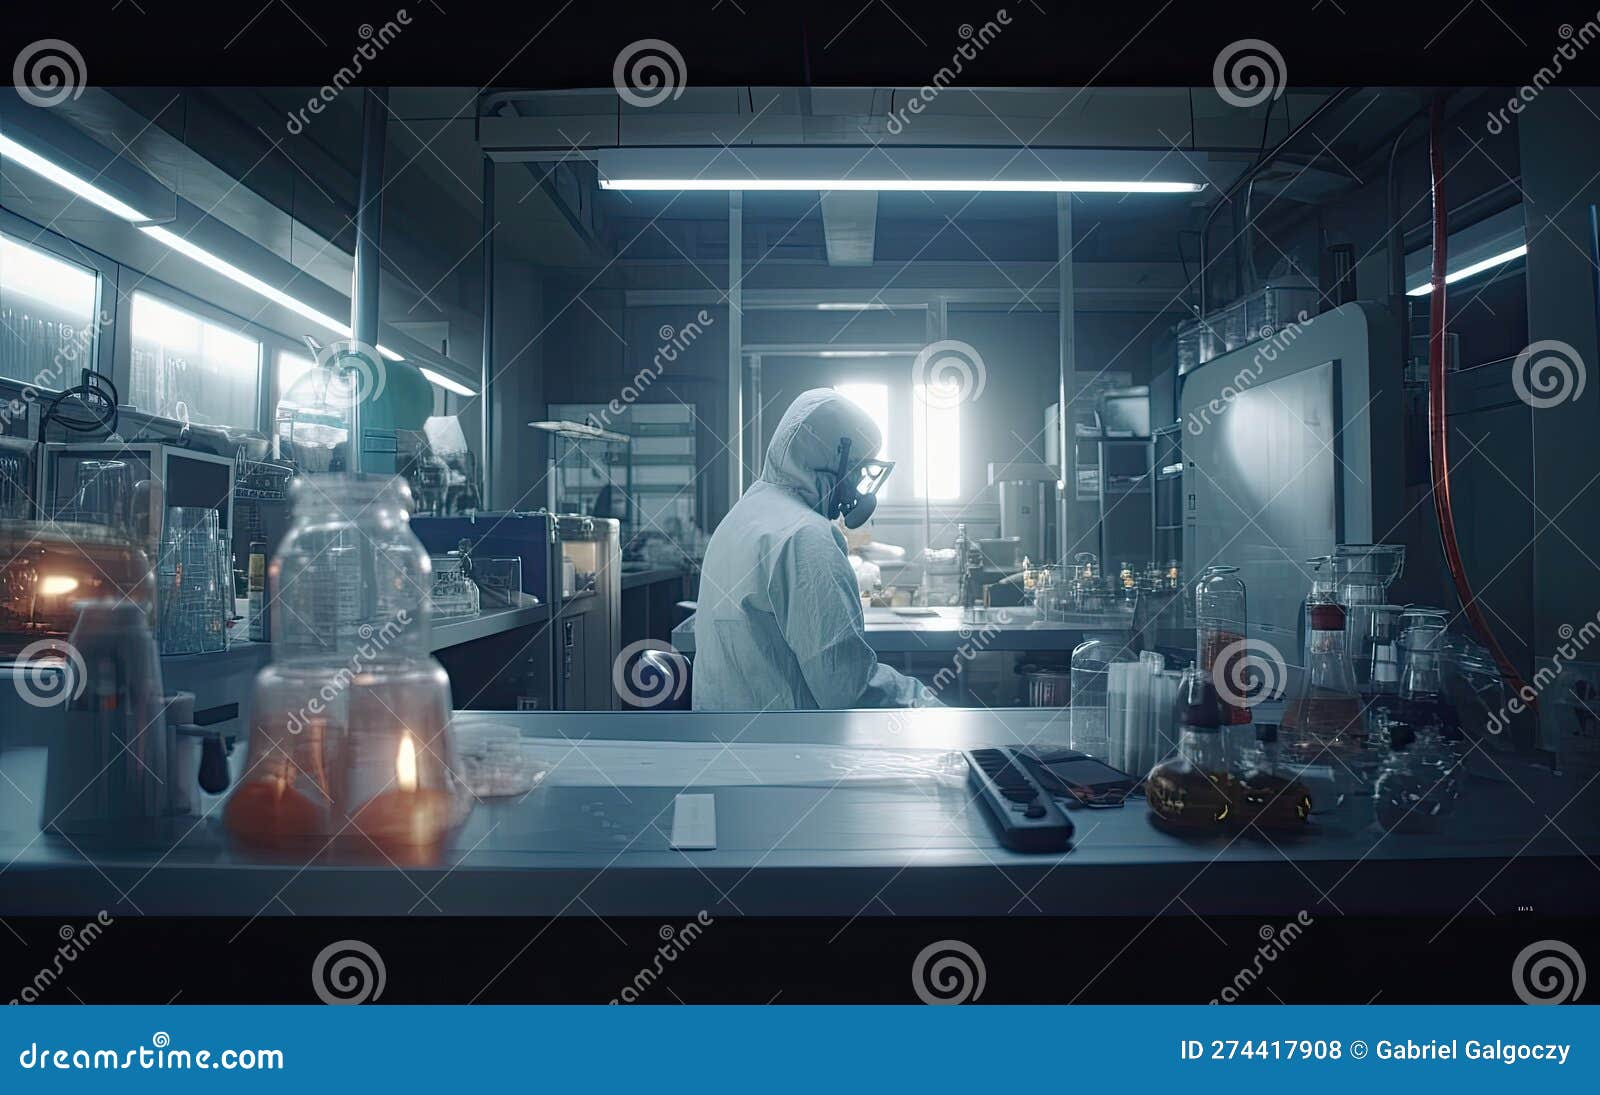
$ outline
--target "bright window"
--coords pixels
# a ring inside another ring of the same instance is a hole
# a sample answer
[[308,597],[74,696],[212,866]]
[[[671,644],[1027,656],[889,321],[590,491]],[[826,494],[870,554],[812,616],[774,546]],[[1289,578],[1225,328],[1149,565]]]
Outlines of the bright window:
[[132,296],[132,364],[129,402],[141,411],[163,417],[206,424],[254,428],[257,424],[258,388],[261,359],[260,342],[138,291]]
[[[915,384],[913,397],[915,488],[917,496],[935,500],[955,500],[961,497],[960,469],[961,459],[959,402],[961,393],[956,381],[928,386]],[[930,449],[929,438],[937,439]]]
[[[889,419],[889,394],[887,385],[871,383],[850,383],[835,386],[838,392],[866,412],[880,431],[881,443],[877,452],[869,455],[882,459],[889,459],[890,446],[888,425]],[[863,459],[867,454],[853,454],[853,459]]]
[[41,389],[61,390],[78,384],[81,369],[93,366],[96,331],[97,275],[93,272],[9,237],[0,236],[0,377],[20,381]]
[[317,365],[311,358],[286,352],[280,352],[277,356],[275,398],[281,400],[299,379]]

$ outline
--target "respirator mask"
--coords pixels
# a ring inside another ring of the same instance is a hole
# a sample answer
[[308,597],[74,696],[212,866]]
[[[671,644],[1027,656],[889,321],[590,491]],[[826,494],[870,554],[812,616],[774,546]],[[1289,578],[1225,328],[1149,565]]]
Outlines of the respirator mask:
[[875,512],[878,493],[894,465],[893,461],[870,459],[861,461],[859,466],[852,466],[850,455],[851,443],[848,438],[841,438],[839,445],[839,458],[835,475],[835,484],[823,509],[826,518],[842,517],[846,528],[856,529],[865,524]]

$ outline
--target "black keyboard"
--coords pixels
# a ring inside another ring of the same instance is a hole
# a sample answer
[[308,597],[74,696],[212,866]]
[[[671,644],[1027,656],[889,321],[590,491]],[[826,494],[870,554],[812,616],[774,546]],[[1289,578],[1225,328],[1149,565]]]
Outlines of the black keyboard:
[[963,751],[969,767],[969,783],[975,793],[984,803],[996,827],[1001,844],[1011,850],[1022,852],[1053,852],[1067,849],[1074,830],[1073,824],[1042,787],[1019,763],[1008,749],[976,749]]

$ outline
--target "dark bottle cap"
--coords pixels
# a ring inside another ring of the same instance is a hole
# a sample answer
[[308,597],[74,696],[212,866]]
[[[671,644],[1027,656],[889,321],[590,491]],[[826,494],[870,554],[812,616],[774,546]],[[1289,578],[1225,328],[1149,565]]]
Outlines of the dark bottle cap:
[[1221,709],[1215,686],[1205,673],[1190,667],[1180,680],[1174,715],[1176,724],[1189,729],[1203,731],[1218,731],[1222,721]]

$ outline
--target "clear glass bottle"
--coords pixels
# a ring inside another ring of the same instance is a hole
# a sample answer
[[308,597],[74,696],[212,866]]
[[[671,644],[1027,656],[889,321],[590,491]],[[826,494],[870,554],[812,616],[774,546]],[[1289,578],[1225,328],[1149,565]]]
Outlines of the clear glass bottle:
[[1401,623],[1401,665],[1399,698],[1400,720],[1417,730],[1430,729],[1450,740],[1461,738],[1460,721],[1446,686],[1447,623],[1449,618],[1444,610],[1409,605],[1404,612]]
[[1367,613],[1367,633],[1363,646],[1366,652],[1366,672],[1359,685],[1364,706],[1369,737],[1376,732],[1379,718],[1397,719],[1400,694],[1400,659],[1399,626],[1402,610],[1398,605],[1369,606]]
[[1255,726],[1254,743],[1243,750],[1236,763],[1234,785],[1237,789],[1239,821],[1267,829],[1299,829],[1307,823],[1313,808],[1312,798],[1304,784],[1288,772],[1279,758],[1277,725],[1262,723]]
[[1108,687],[1112,664],[1136,662],[1137,656],[1122,636],[1088,636],[1073,649],[1071,660],[1071,689],[1069,715],[1069,747],[1109,763],[1110,731],[1108,720]]
[[1345,610],[1337,603],[1312,603],[1309,610],[1305,662],[1299,683],[1286,701],[1282,728],[1294,733],[1301,748],[1358,749],[1364,741],[1363,703],[1356,684],[1349,654],[1345,644]]
[[[1230,682],[1243,682],[1244,674],[1236,669],[1248,656],[1248,620],[1245,585],[1235,566],[1208,566],[1196,584],[1196,643],[1198,668],[1214,682],[1219,671]],[[1249,707],[1221,700],[1221,711],[1224,722],[1233,725],[1248,724],[1252,718]]]
[[1234,821],[1236,793],[1221,734],[1222,712],[1214,685],[1207,674],[1191,666],[1180,679],[1175,710],[1177,749],[1172,755],[1157,763],[1146,777],[1145,792],[1154,822],[1163,827],[1185,832],[1220,831]]
[[1380,769],[1374,793],[1374,814],[1379,825],[1388,830],[1403,833],[1431,832],[1437,829],[1441,820],[1453,812],[1461,793],[1459,753],[1435,729],[1395,723],[1389,726],[1389,748]]
[[230,833],[247,847],[298,851],[330,844],[345,852],[406,865],[433,862],[450,830],[464,819],[472,802],[457,774],[450,728],[451,703],[448,678],[430,654],[431,563],[409,526],[410,490],[400,478],[322,475],[299,480],[294,488],[294,521],[272,562],[274,661],[258,674],[255,687],[247,776],[233,792],[224,816]]

